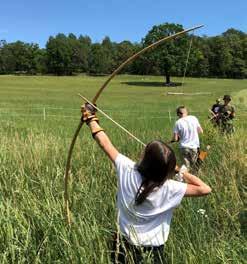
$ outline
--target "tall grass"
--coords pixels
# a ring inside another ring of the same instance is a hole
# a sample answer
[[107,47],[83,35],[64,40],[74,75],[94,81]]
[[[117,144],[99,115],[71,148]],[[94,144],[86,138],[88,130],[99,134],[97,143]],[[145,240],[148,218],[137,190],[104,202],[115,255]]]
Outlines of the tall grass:
[[[110,263],[111,240],[116,229],[116,212],[115,208],[116,180],[114,168],[100,150],[91,137],[89,131],[84,127],[76,145],[72,163],[72,181],[70,187],[71,208],[73,213],[73,223],[70,229],[67,225],[64,217],[63,198],[63,180],[66,157],[73,130],[76,126],[74,120],[50,119],[45,122],[33,119],[16,119],[10,120],[4,115],[0,129],[0,263]],[[246,263],[246,173],[247,151],[246,128],[242,123],[244,119],[237,121],[236,133],[228,137],[220,134],[205,118],[201,118],[205,132],[202,138],[202,146],[211,145],[210,153],[198,175],[214,189],[210,196],[196,199],[186,198],[175,212],[169,238],[165,247],[170,263]],[[173,122],[169,123],[167,119],[151,119],[150,112],[160,111],[165,104],[163,97],[153,96],[154,105],[150,97],[158,91],[156,90],[135,100],[140,104],[127,99],[120,99],[120,104],[109,99],[124,96],[128,93],[124,90],[110,92],[105,107],[110,109],[112,116],[120,118],[117,112],[118,105],[123,115],[121,122],[145,142],[155,138],[161,138],[165,140],[170,139]],[[102,119],[101,123],[114,143],[122,153],[137,161],[143,148],[131,140],[107,120]],[[61,93],[53,104],[69,106],[71,101]],[[165,98],[169,106],[175,108],[178,103],[182,103],[183,99]],[[35,81],[43,89],[52,84],[42,78]],[[33,95],[27,100],[32,106],[45,99],[41,97],[36,99]],[[198,103],[197,98],[189,98],[187,102],[194,110]],[[9,106],[15,103],[16,96],[1,102]],[[206,111],[211,98],[207,98],[202,107]],[[98,80],[88,79],[88,83],[93,86]],[[205,209],[205,214],[198,213],[198,209]],[[15,89],[18,90],[18,82],[14,79]],[[32,80],[24,80],[30,86]],[[79,80],[69,79],[75,84]],[[132,93],[138,93],[139,86]],[[21,89],[16,95],[22,94]],[[196,84],[203,84],[202,80]],[[1,92],[5,91],[2,85]],[[178,148],[174,146],[176,153]]]

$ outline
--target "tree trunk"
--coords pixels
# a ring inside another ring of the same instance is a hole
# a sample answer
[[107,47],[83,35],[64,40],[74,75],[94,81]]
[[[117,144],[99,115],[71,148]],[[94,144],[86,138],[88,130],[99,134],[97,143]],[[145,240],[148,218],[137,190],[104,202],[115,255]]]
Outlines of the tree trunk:
[[165,84],[170,84],[170,76],[167,72],[165,76],[166,82]]

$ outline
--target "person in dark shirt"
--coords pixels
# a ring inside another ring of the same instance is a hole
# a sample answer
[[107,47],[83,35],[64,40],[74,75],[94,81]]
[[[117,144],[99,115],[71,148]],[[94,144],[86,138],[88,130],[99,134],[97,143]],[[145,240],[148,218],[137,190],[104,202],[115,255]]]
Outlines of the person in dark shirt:
[[221,106],[220,102],[220,98],[219,97],[216,101],[215,105],[214,103],[211,109],[211,111],[215,114],[217,114]]
[[232,120],[235,118],[235,110],[234,106],[230,105],[231,97],[230,95],[224,95],[223,99],[224,103],[225,104],[221,105],[219,109],[217,114],[216,114],[218,122],[217,122],[220,128],[223,133],[232,133],[234,132],[234,128]]

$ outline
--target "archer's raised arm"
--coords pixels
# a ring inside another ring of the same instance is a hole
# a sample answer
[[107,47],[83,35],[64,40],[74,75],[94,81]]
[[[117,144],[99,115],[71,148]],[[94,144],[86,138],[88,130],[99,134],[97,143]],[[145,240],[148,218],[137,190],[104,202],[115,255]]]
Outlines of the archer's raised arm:
[[93,137],[101,148],[105,152],[112,162],[115,162],[116,158],[118,154],[118,150],[114,147],[109,138],[99,124],[98,119],[95,114],[96,113],[96,109],[91,106],[92,105],[86,103],[86,104],[82,106],[81,110],[82,114],[82,120],[87,124],[91,131]]
[[[114,163],[119,152],[118,151],[113,145],[110,140],[109,138],[99,125],[97,121],[93,121],[88,124],[94,138],[98,144],[107,155],[113,163]],[[94,131],[100,131],[96,133]]]

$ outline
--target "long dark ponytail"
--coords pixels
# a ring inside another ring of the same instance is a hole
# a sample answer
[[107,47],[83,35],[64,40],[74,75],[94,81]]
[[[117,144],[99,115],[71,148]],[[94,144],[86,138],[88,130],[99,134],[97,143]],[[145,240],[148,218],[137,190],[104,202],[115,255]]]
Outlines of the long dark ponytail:
[[147,197],[156,187],[160,187],[165,181],[173,176],[175,171],[176,162],[176,158],[174,153],[172,149],[168,145],[161,141],[157,140],[151,142],[147,145],[145,149],[143,158],[137,166],[137,171],[141,174],[142,178],[142,182],[138,190],[135,199],[136,206],[137,205],[141,204]]

